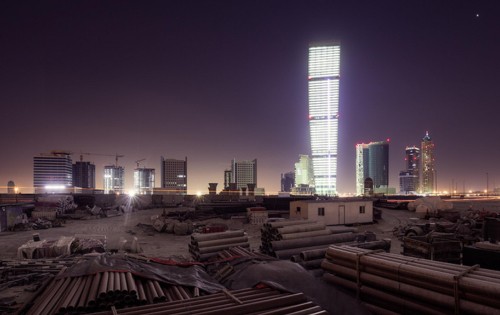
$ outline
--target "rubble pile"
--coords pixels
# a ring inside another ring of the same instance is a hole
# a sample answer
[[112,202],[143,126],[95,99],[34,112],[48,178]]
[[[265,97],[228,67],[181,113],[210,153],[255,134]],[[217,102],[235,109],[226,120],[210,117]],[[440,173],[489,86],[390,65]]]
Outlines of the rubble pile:
[[168,233],[178,235],[188,235],[192,233],[194,229],[193,224],[189,220],[182,222],[178,220],[168,218],[165,214],[161,215],[156,215],[151,218],[153,228],[158,232],[163,233]]

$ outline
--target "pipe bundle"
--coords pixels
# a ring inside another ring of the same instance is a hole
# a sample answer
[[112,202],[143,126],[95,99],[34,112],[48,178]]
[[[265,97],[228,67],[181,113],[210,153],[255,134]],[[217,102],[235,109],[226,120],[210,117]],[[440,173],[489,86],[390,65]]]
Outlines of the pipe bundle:
[[[191,299],[186,301],[175,301],[151,305],[138,306],[120,310],[119,314],[128,315],[150,314],[203,315],[238,314],[311,314],[322,315],[328,313],[313,303],[307,300],[306,296],[302,293],[288,293],[266,287],[264,288],[250,288],[231,291],[225,290],[219,293],[197,297]],[[100,315],[113,315],[112,310],[107,312],[97,313]]]
[[189,245],[189,251],[194,259],[198,261],[204,261],[217,256],[219,251],[226,250],[233,247],[237,247],[246,248],[250,247],[248,239],[243,230],[239,230],[235,231],[230,231],[215,233],[196,233],[191,235],[191,242]]
[[181,286],[169,285],[155,280],[145,279],[135,277],[129,272],[119,272],[108,271],[87,276],[59,278],[52,281],[42,295],[37,298],[27,314],[31,315],[54,314],[66,314],[78,312],[93,312],[99,310],[106,310],[112,307],[119,308],[130,306],[157,303],[167,301],[173,301],[189,299],[197,293]]
[[500,271],[490,270],[482,268],[477,265],[471,267],[442,262],[413,258],[400,255],[344,246],[330,246],[321,265],[325,272],[323,277],[326,281],[356,292],[359,298],[376,314],[386,314],[392,312],[408,314],[500,314]]

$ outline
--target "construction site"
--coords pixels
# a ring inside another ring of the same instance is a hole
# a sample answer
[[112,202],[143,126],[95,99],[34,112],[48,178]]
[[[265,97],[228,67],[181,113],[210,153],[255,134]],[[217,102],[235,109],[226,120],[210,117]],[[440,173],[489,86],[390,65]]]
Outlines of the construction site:
[[[338,200],[282,201],[243,203],[203,203],[187,197],[178,203],[168,198],[143,197],[63,196],[35,196],[32,202],[7,202],[3,199],[0,239],[0,313],[5,314],[450,314],[500,314],[500,222],[498,218],[500,203],[496,200],[468,200],[456,203],[434,198],[420,199],[404,204],[404,210],[376,200]],[[335,207],[369,213],[371,218],[368,222],[326,225],[326,217],[335,211]]]

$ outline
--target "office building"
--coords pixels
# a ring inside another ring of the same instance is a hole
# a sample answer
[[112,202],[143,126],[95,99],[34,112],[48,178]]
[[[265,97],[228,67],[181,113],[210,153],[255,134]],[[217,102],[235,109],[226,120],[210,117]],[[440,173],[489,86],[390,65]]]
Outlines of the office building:
[[95,165],[90,162],[78,161],[72,165],[73,181],[73,186],[85,189],[95,189]]
[[339,103],[340,59],[340,42],[330,42],[310,45],[309,49],[308,68],[308,89],[309,119],[311,146],[312,160],[316,193],[320,195],[337,195],[337,160],[338,138]]
[[293,172],[286,172],[288,173],[281,174],[281,192],[291,192],[293,187],[295,186],[295,173]]
[[419,187],[420,165],[420,149],[414,146],[410,146],[405,148],[405,162],[406,170],[401,171],[399,176],[400,180],[400,193],[405,194],[415,194],[419,191]]
[[134,192],[139,195],[148,194],[152,194],[155,187],[155,169],[149,168],[138,168],[134,170]]
[[161,188],[166,191],[167,194],[180,194],[184,195],[187,194],[187,157],[183,160],[178,159],[164,158],[162,155],[161,160]]
[[422,172],[421,179],[421,185],[420,189],[423,194],[431,194],[436,192],[436,175],[434,153],[434,144],[427,131],[426,134],[422,140],[421,145],[421,168]]
[[357,194],[362,195],[366,194],[366,182],[373,186],[373,192],[378,193],[389,193],[389,141],[371,142],[367,144],[362,143],[356,145],[356,188]]
[[65,151],[53,151],[48,154],[41,154],[33,158],[33,167],[34,189],[35,193],[53,193],[57,192],[66,193],[73,191],[73,185],[72,160],[70,154],[72,153]]
[[121,194],[125,193],[124,187],[125,183],[125,171],[124,167],[119,166],[115,165],[108,165],[104,167],[104,194],[110,194],[114,193],[117,194]]
[[295,185],[292,189],[292,194],[303,195],[309,195],[314,194],[315,190],[314,189],[314,176],[312,162],[310,156],[306,155],[299,155],[299,161],[294,164],[295,170]]
[[255,187],[257,186],[257,159],[237,161],[233,158],[231,165],[231,183],[236,184],[236,190],[242,190],[240,189],[246,190],[249,184]]

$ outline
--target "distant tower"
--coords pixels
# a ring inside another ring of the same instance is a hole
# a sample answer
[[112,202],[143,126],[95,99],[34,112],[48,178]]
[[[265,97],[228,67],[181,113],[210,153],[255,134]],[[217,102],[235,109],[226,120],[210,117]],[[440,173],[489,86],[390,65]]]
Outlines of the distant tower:
[[338,139],[339,101],[340,61],[340,44],[337,40],[331,42],[314,44],[309,46],[308,82],[309,123],[310,131],[312,159],[314,172],[315,190],[318,195],[337,195],[337,161]]
[[7,193],[10,194],[15,194],[16,192],[16,187],[14,181],[10,180],[7,184]]
[[422,180],[421,181],[421,192],[425,194],[435,193],[436,189],[435,185],[436,177],[435,163],[434,154],[434,144],[427,130],[426,134],[422,140],[421,145]]
[[73,186],[72,171],[72,160],[70,154],[72,153],[65,151],[53,151],[49,154],[41,154],[33,158],[33,169],[34,189],[35,193],[39,193],[70,192]]
[[138,168],[134,170],[134,189],[137,194],[141,195],[148,194],[152,194],[155,186],[155,169],[149,168]]
[[406,170],[400,171],[400,193],[406,194],[411,193],[415,193],[419,191],[419,187],[420,163],[420,149],[414,146],[406,147],[405,154],[405,158]]
[[90,162],[78,161],[72,165],[73,179],[73,186],[88,189],[95,189],[95,165]]
[[371,142],[367,144],[362,143],[356,145],[356,190],[357,194],[361,195],[365,194],[367,186],[365,188],[366,179],[370,178],[373,183],[373,192],[387,193],[389,188],[389,141],[388,141]]
[[295,168],[295,186],[292,190],[292,193],[296,194],[305,195],[309,195],[314,194],[314,176],[312,163],[311,158],[307,155],[299,155],[299,161],[294,164]]
[[293,172],[286,172],[288,173],[281,174],[281,191],[284,192],[291,192],[293,186],[294,188],[295,184],[295,173]]
[[233,158],[231,166],[231,179],[233,183],[236,183],[237,190],[248,187],[248,183],[257,186],[257,159],[249,160],[237,161]]
[[107,194],[112,193],[121,194],[125,192],[124,187],[125,179],[124,181],[125,171],[124,167],[119,166],[115,165],[108,165],[104,167],[104,193]]
[[161,188],[166,189],[168,194],[176,194],[187,195],[187,156],[184,160],[176,159],[169,159],[162,156],[161,159]]

